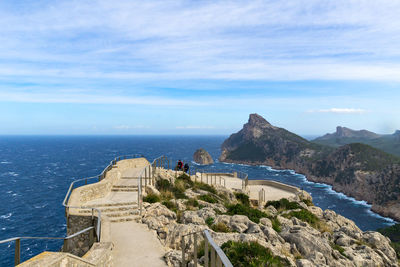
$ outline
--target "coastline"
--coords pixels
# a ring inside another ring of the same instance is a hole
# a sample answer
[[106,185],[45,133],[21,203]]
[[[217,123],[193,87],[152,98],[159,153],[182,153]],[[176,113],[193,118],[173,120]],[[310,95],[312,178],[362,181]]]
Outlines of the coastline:
[[311,183],[318,184],[326,185],[331,187],[331,190],[338,194],[343,194],[347,198],[359,202],[364,202],[369,209],[371,213],[376,214],[391,223],[400,223],[400,217],[395,216],[391,213],[385,209],[385,207],[369,202],[355,195],[352,195],[351,192],[347,192],[328,182],[317,179],[311,176],[309,176],[300,171],[298,171],[294,168],[286,168],[278,166],[273,166],[265,164],[265,162],[251,162],[241,161],[225,160],[223,161],[219,161],[220,163],[229,164],[233,164],[245,166],[251,166],[266,167],[272,170],[277,171],[292,171],[296,174],[303,176],[306,181]]

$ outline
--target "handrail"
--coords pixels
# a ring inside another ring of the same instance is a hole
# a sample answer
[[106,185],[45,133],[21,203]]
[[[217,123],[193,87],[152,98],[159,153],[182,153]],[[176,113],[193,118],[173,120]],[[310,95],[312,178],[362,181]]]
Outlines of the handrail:
[[0,240],[0,244],[6,243],[10,242],[15,241],[15,250],[14,263],[16,267],[19,263],[20,265],[21,253],[21,240],[25,239],[29,239],[40,240],[38,239],[45,240],[64,240],[64,251],[67,251],[68,245],[67,241],[72,238],[91,230],[95,230],[95,229],[96,228],[93,226],[86,228],[68,236],[64,237],[35,237],[27,236],[15,237],[3,240]]
[[[193,238],[193,263],[194,267],[197,267],[198,263],[197,254],[198,250],[197,239],[197,234],[202,234],[204,238],[204,266],[209,266],[213,267],[218,266],[222,266],[222,263],[226,267],[233,267],[230,261],[220,247],[215,243],[210,234],[208,230],[204,229],[206,230],[198,231],[187,234],[181,236],[182,265],[182,267],[186,267],[186,248],[185,237],[192,236]],[[209,251],[210,249],[211,259],[209,257]]]
[[100,242],[101,235],[101,211],[94,207],[72,206],[66,205],[73,190],[74,184],[80,181],[85,180],[86,185],[88,180],[97,178],[100,181],[105,178],[106,173],[119,161],[125,159],[132,158],[145,157],[141,154],[133,154],[131,155],[126,155],[115,157],[105,169],[98,175],[90,177],[75,180],[71,183],[64,199],[62,203],[66,210],[66,216],[68,216],[67,210],[70,208],[88,209],[92,209],[92,219],[94,215],[94,210],[98,211],[97,229],[93,226],[86,228],[68,236],[64,237],[32,237],[28,236],[18,237],[14,237],[3,240],[0,240],[0,244],[15,241],[15,265],[18,265],[20,262],[20,255],[21,257],[20,248],[20,244],[22,239],[39,239],[64,240],[64,250],[66,250],[67,245],[66,241],[88,231],[92,230],[96,231],[97,242]]
[[[219,246],[215,243],[210,234],[208,231],[209,230],[204,230],[204,235],[208,242],[212,247],[217,254],[219,259],[223,263],[225,267],[233,267],[232,263],[229,260],[225,254]],[[206,259],[207,261],[208,255],[208,251],[205,247],[205,251]],[[213,265],[213,254],[212,254],[211,261],[211,265]],[[212,250],[210,251],[212,252]],[[215,262],[214,263],[215,265]]]

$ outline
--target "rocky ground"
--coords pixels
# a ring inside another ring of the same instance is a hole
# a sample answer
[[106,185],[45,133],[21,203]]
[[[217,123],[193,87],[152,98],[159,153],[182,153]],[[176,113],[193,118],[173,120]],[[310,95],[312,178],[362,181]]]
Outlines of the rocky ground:
[[[267,203],[267,205],[256,212],[243,194],[221,187],[211,188],[190,182],[186,185],[180,198],[173,197],[161,187],[148,189],[148,196],[145,200],[156,203],[144,203],[145,210],[142,222],[155,231],[162,244],[171,250],[164,256],[169,266],[181,266],[181,242],[182,236],[207,229],[211,234],[215,242],[220,246],[230,240],[240,242],[256,242],[269,250],[271,254],[279,258],[282,266],[398,266],[398,260],[388,238],[377,232],[368,231],[364,232],[357,227],[354,222],[330,210],[324,211],[317,207],[313,206],[311,196],[303,190],[295,197],[291,199]],[[187,251],[193,251],[193,239],[186,238]],[[238,207],[251,211],[247,216]],[[159,179],[168,178],[170,180],[172,176],[160,175]],[[177,180],[170,184],[182,183]],[[199,257],[199,262],[202,263],[203,257]],[[202,237],[197,241],[201,244]],[[193,259],[193,254],[188,256]]]

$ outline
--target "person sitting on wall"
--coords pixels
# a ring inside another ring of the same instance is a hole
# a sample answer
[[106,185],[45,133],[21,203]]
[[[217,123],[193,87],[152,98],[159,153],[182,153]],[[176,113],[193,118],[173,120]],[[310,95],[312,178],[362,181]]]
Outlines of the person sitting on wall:
[[189,167],[188,163],[185,163],[184,168],[184,172],[187,173],[188,173],[189,169]]
[[183,168],[183,163],[180,159],[177,163],[176,170],[182,170]]

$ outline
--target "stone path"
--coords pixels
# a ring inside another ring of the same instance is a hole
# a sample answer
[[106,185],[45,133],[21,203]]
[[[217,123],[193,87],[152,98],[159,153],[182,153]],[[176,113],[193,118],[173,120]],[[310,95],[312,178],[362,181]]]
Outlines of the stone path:
[[[126,162],[121,165],[117,164],[116,168],[120,168],[121,176],[114,184],[106,197],[93,200],[85,203],[85,206],[97,207],[102,211],[102,215],[109,217],[110,223],[110,236],[114,246],[113,252],[114,264],[116,267],[123,266],[167,266],[163,258],[166,252],[154,232],[150,231],[146,225],[138,223],[139,217],[139,212],[137,203],[138,199],[138,177],[147,163],[142,160],[134,159],[130,159],[130,162]],[[283,197],[288,197],[294,194],[284,190],[265,185],[249,185],[250,194],[250,198],[258,200],[259,192],[262,188],[266,191],[266,201],[279,199]],[[242,180],[231,176],[217,175],[217,177],[208,179],[208,184],[221,184],[232,189],[242,189]],[[171,178],[175,176],[175,172],[171,170],[163,170],[163,173],[168,174]],[[91,212],[89,210],[82,210],[81,213]],[[203,178],[203,182],[207,182],[207,180]]]
[[[156,266],[167,266],[163,258],[166,252],[154,232],[150,231],[146,225],[136,222],[139,221],[137,200],[138,200],[138,177],[144,166],[137,166],[139,167],[121,170],[121,178],[116,181],[112,188],[110,193],[106,197],[93,200],[85,203],[86,206],[97,207],[102,211],[102,216],[108,216],[110,221],[110,237],[114,245],[113,252],[114,266],[118,267],[133,266]],[[83,213],[91,211],[83,210],[81,212]]]

